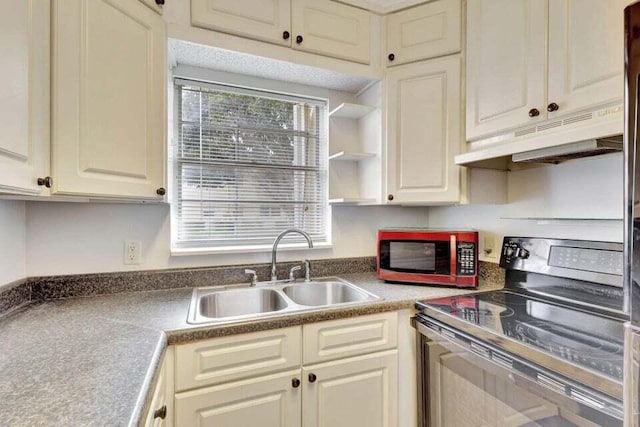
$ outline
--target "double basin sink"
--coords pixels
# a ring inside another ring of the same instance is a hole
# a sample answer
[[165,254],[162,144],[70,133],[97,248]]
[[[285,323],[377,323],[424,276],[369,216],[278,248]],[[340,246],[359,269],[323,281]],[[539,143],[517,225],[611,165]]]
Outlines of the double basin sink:
[[222,323],[245,320],[260,319],[295,312],[380,300],[380,298],[350,283],[334,277],[335,278],[316,279],[309,282],[305,282],[265,285],[250,287],[226,289],[214,288],[196,288],[193,293],[189,311],[188,322],[197,324],[204,323]]

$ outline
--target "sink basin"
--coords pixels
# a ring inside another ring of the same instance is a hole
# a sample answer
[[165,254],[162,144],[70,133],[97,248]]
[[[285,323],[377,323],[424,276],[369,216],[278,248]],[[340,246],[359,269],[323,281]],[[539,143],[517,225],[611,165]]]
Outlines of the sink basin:
[[293,283],[283,281],[266,284],[261,287],[241,287],[225,288],[215,287],[195,288],[192,295],[187,322],[194,324],[202,324],[207,323],[218,324],[243,321],[251,321],[290,313],[329,308],[339,305],[361,303],[374,301],[380,298],[336,277],[329,277],[306,282]]
[[204,317],[215,319],[226,318],[273,312],[283,310],[288,307],[287,301],[276,291],[272,289],[263,289],[251,288],[249,289],[239,289],[219,291],[201,295],[198,302],[198,306],[197,315]]
[[326,305],[350,303],[364,301],[374,299],[371,295],[352,286],[342,282],[326,281],[328,282],[315,282],[303,283],[296,285],[287,286],[282,289],[286,296],[298,304],[308,306],[322,306]]

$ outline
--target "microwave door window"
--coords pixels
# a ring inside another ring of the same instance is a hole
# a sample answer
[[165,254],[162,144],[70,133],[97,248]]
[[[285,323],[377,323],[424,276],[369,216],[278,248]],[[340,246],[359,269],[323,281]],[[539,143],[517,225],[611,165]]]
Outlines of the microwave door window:
[[390,242],[390,266],[392,270],[403,271],[430,272],[435,272],[436,252],[435,243],[411,242]]

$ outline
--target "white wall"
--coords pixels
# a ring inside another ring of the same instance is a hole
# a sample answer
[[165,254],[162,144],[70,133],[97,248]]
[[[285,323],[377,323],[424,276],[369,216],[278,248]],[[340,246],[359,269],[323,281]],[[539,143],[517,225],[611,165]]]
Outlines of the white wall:
[[481,259],[497,262],[499,258],[483,256],[484,236],[495,239],[499,248],[504,235],[540,237],[551,237],[622,242],[623,238],[623,159],[621,153],[569,161],[565,163],[511,172],[508,175],[508,203],[504,205],[470,205],[430,208],[429,213],[429,226],[434,227],[478,229],[481,233],[480,244]]
[[26,277],[26,229],[25,202],[0,200],[0,286]]
[[[171,257],[170,252],[170,219],[168,206],[30,202],[27,206],[27,268],[29,276],[86,273],[180,267],[193,267],[237,264],[270,261],[270,253],[246,254],[224,254],[200,256],[183,256]],[[428,221],[427,208],[377,207],[335,207],[333,211],[333,248],[299,252],[281,251],[278,258],[284,260],[294,260],[304,257],[312,259],[375,255],[376,235],[378,228],[386,226],[426,226]],[[142,242],[142,263],[138,265],[123,265],[123,247],[125,239],[138,240]]]

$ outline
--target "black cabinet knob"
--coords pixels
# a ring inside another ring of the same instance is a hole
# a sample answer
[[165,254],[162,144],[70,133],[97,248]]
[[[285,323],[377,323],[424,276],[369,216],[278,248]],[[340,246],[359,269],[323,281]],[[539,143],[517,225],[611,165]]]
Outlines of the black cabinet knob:
[[301,35],[297,35],[299,36],[296,36],[296,42],[297,44],[301,44],[303,41],[303,37]]
[[315,374],[311,373],[308,376],[309,382],[313,383],[317,380],[317,376]]
[[284,31],[282,35],[282,36],[284,40],[288,40],[290,37],[290,32],[288,31]]
[[299,387],[301,383],[300,379],[296,378],[293,378],[292,381],[292,386],[293,388],[297,388]]
[[540,115],[540,111],[538,109],[534,108],[528,111],[530,112],[528,113],[529,117],[536,117]]
[[156,194],[162,196],[164,196],[166,193],[166,189],[162,187],[156,190]]
[[155,2],[156,4],[161,6],[165,4],[165,0],[155,0]]
[[165,405],[161,407],[161,408],[154,411],[154,419],[158,418],[163,419],[165,419],[167,414],[167,409],[166,405]]
[[557,103],[551,102],[547,107],[547,111],[550,112],[554,112],[558,110],[559,110],[559,106]]
[[392,53],[391,52],[388,56],[388,60],[390,61],[394,61],[395,57],[396,56]]
[[394,198],[393,194],[389,194],[387,197],[389,201],[393,201],[394,199]]
[[51,188],[52,187],[52,183],[53,181],[51,177],[47,176],[47,177],[37,179],[37,185],[39,186],[43,186],[47,188]]

